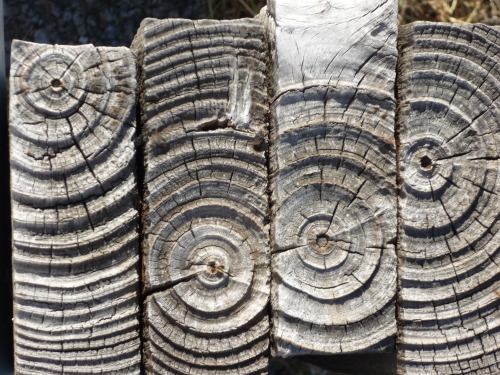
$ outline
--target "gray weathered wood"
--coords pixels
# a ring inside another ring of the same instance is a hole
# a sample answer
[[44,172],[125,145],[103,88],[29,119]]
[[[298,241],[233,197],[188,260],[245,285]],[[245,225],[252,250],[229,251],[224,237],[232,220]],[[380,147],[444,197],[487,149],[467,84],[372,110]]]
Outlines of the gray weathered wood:
[[270,285],[268,225],[266,219],[268,213],[266,151],[267,86],[264,73],[264,30],[261,22],[249,19],[233,21],[147,20],[143,22],[133,45],[143,68],[141,101],[145,150],[145,218],[144,273],[146,298],[145,328],[145,359],[148,373],[217,374],[253,374],[266,372],[269,348],[269,320],[267,311]]
[[137,296],[138,290],[138,214],[135,204],[137,193],[133,139],[135,132],[135,63],[132,53],[127,48],[96,48],[91,45],[74,47],[42,45],[15,41],[13,45],[10,81],[10,143],[13,235],[15,366],[17,374],[110,374],[123,373],[138,374],[140,370],[140,344]]
[[500,31],[483,25],[454,25],[431,23],[415,23],[401,28],[399,97],[400,103],[400,155],[402,190],[400,205],[401,231],[399,244],[400,274],[399,344],[400,374],[500,374],[499,250],[500,246],[499,196],[500,192],[499,162],[500,156],[500,68],[497,61],[500,51]]
[[396,168],[394,135],[397,8],[397,0],[359,1],[338,1],[314,0],[305,2],[292,0],[274,0],[269,3],[269,30],[272,50],[273,78],[271,147],[273,271],[272,301],[273,311],[273,332],[277,354],[284,357],[299,354],[326,354],[362,351],[393,350],[395,341],[396,256],[394,247],[396,234]]

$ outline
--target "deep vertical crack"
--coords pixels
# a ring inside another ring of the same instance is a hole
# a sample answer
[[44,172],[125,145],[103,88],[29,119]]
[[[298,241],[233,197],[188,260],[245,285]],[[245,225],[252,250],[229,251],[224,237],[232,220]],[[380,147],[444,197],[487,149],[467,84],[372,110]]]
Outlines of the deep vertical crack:
[[[140,345],[140,353],[141,357],[140,368],[140,374],[146,375],[146,365],[145,342],[146,338],[145,329],[145,311],[144,307],[145,301],[143,297],[145,285],[144,286],[143,261],[143,247],[145,236],[145,224],[144,224],[146,212],[145,193],[145,171],[144,148],[141,105],[142,96],[143,74],[143,67],[142,69],[143,58],[142,54],[137,55],[137,51],[135,51],[137,76],[136,107],[136,140],[135,144],[136,154],[136,179],[138,191],[138,196],[137,209],[139,213],[138,227],[139,237],[138,269],[139,281],[138,305]],[[139,28],[139,33],[142,32]]]
[[[269,19],[270,15],[266,11],[261,19],[264,27],[264,38],[265,60],[266,69],[265,70],[265,75],[267,86],[268,108],[266,122],[267,128],[266,137],[266,142],[267,146],[264,152],[267,172],[267,190],[266,188],[268,204],[267,219],[269,224],[269,228],[268,232],[269,236],[269,258],[270,280],[269,288],[272,288],[273,273],[272,272],[272,259],[274,247],[272,237],[272,232],[271,228],[272,224],[272,193],[271,178],[272,174],[271,167],[271,127],[271,112],[272,102],[271,100],[273,91],[272,86],[272,66],[271,43],[271,31],[269,25],[270,20]],[[269,328],[269,359],[272,359],[273,349],[273,334],[272,336],[273,326],[272,316],[273,311],[271,302],[272,294],[270,289],[268,306]]]

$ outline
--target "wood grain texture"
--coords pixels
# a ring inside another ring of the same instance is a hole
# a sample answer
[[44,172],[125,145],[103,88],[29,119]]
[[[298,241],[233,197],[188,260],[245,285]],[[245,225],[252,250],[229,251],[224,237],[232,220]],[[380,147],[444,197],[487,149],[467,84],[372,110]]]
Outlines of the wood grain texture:
[[312,1],[274,0],[269,3],[270,16],[269,23],[273,68],[272,73],[273,81],[271,147],[272,227],[273,253],[272,259],[273,281],[272,287],[273,333],[277,355],[285,357],[300,354],[327,354],[366,351],[393,350],[395,341],[396,256],[394,247],[396,234],[396,168],[394,136],[397,8],[397,1]]
[[143,23],[133,44],[143,68],[141,102],[145,144],[145,205],[144,275],[146,288],[146,367],[150,374],[254,374],[266,372],[269,347],[269,320],[267,311],[270,285],[269,256],[269,227],[266,220],[268,210],[266,154],[267,144],[267,87],[265,76],[263,24],[255,20],[220,21],[160,20],[147,19]]
[[133,138],[135,133],[135,60],[127,48],[99,48],[89,45],[75,47],[42,45],[15,41],[13,45],[10,81],[10,142],[13,236],[15,364],[17,374],[138,374],[140,370],[140,344],[137,296],[138,290],[138,213],[135,206],[137,195]]
[[400,257],[400,368],[401,374],[500,374],[499,252],[500,244],[499,198],[500,190],[499,170],[500,149],[500,68],[497,63],[500,52],[500,31],[483,25],[453,25],[433,23],[415,23],[401,28],[399,97],[400,103],[400,159],[402,175]]

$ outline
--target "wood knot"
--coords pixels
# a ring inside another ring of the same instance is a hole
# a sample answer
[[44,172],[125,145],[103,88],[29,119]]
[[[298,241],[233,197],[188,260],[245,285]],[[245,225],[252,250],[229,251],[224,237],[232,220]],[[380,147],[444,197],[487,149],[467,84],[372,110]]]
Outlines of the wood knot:
[[224,274],[224,265],[220,264],[219,264],[215,261],[209,261],[207,264],[207,272],[212,275],[223,274]]
[[327,234],[321,234],[316,237],[316,243],[314,247],[316,252],[320,254],[325,255],[331,252],[332,248],[331,247],[331,241]]
[[325,235],[322,235],[318,236],[316,241],[318,246],[322,247],[326,247],[328,244],[329,240],[327,236]]

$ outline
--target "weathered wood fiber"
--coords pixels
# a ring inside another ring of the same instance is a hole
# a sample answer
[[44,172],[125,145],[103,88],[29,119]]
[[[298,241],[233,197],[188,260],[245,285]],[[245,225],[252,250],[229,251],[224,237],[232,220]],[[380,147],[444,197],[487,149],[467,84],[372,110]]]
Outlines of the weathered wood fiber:
[[272,125],[271,135],[272,227],[273,252],[272,259],[273,284],[272,289],[273,333],[277,354],[285,357],[300,354],[327,354],[363,351],[393,350],[395,342],[396,255],[394,247],[396,232],[396,170],[394,134],[397,8],[397,1],[316,1],[272,0],[270,4],[270,31],[273,68]]
[[401,197],[400,276],[400,372],[407,374],[496,374],[500,372],[499,254],[500,242],[499,200],[500,188],[499,164],[500,154],[500,91],[498,57],[500,53],[500,31],[483,25],[452,25],[432,23],[416,23],[401,28],[400,49],[400,124],[402,187]]
[[89,45],[75,47],[42,45],[15,41],[13,45],[10,81],[10,140],[13,240],[15,365],[17,374],[110,374],[123,373],[138,374],[140,369],[140,345],[137,296],[138,290],[138,214],[135,204],[137,189],[134,173],[135,163],[133,139],[135,132],[135,60],[127,48],[99,48]]
[[453,25],[433,23],[417,23],[402,27],[400,42],[400,80],[398,84],[400,106],[400,156],[402,187],[400,204],[401,232],[399,244],[400,272],[399,348],[401,374],[500,374],[499,252],[500,244],[499,198],[500,190],[499,162],[500,156],[500,68],[497,61],[500,51],[500,31],[483,25]]
[[144,275],[146,288],[145,343],[146,367],[150,374],[253,374],[266,372],[269,347],[269,319],[267,311],[270,283],[268,225],[266,221],[268,209],[266,155],[267,143],[266,124],[267,110],[264,53],[264,34],[262,22],[249,19],[229,21],[147,20],[142,24],[133,46],[139,56],[143,68],[141,101],[145,150],[145,205]]

